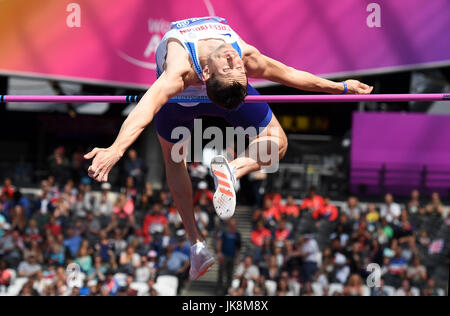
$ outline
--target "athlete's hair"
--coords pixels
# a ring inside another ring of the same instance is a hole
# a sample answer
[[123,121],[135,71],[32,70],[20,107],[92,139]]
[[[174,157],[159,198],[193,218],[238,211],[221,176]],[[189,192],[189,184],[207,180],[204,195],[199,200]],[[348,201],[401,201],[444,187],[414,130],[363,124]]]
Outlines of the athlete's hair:
[[230,85],[221,81],[213,73],[210,78],[206,82],[206,86],[207,94],[210,100],[214,103],[229,110],[235,109],[242,103],[243,103],[248,93],[248,82],[244,85],[234,80]]

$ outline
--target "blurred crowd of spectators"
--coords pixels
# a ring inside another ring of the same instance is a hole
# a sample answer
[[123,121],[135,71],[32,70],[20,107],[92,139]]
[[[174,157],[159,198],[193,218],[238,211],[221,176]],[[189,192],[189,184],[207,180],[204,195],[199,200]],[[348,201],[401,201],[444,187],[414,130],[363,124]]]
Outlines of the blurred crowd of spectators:
[[[253,228],[249,250],[243,255],[244,259],[238,266],[233,278],[228,278],[229,294],[238,296],[273,295],[297,295],[308,296],[315,295],[374,296],[445,295],[448,285],[448,270],[450,250],[450,214],[441,202],[438,194],[432,194],[430,202],[422,200],[418,191],[413,191],[409,202],[404,205],[396,203],[391,194],[386,194],[384,204],[361,204],[356,197],[351,197],[339,208],[332,204],[329,198],[320,196],[314,188],[299,206],[290,195],[284,201],[279,193],[272,193],[265,196],[262,208],[253,212]],[[374,283],[377,275],[381,277],[378,282]]]
[[[81,174],[78,185],[70,176],[70,168],[65,164],[64,151],[58,148],[49,166],[56,173],[41,181],[39,191],[25,194],[15,187],[10,178],[4,179],[0,197],[0,295],[163,295],[168,292],[157,281],[160,276],[170,276],[176,279],[174,294],[180,293],[189,275],[190,245],[186,238],[181,219],[176,210],[168,190],[154,190],[150,183],[144,181],[141,163],[135,151],[131,150],[124,162],[126,177],[120,192],[112,192],[110,183],[102,183],[100,192],[93,192],[90,180]],[[206,236],[213,229],[215,212],[212,206],[212,195],[205,182],[199,182],[195,195],[195,214],[199,227]]]
[[[293,196],[282,197],[278,192],[267,193],[260,201],[262,205],[252,213],[250,239],[243,241],[236,218],[224,223],[217,218],[212,203],[212,193],[207,181],[208,169],[201,164],[193,163],[188,167],[195,189],[194,203],[195,217],[200,231],[212,240],[218,260],[217,294],[237,296],[281,295],[375,295],[443,295],[448,284],[450,214],[441,202],[438,194],[433,194],[430,200],[423,200],[418,191],[412,192],[410,201],[403,205],[396,203],[392,194],[386,194],[384,203],[372,204],[359,203],[357,197],[350,197],[346,203],[336,206],[326,197],[322,197],[314,189],[298,204]],[[90,181],[82,172],[75,178],[66,162],[63,149],[58,148],[49,164],[51,175],[40,183],[40,189],[33,193],[22,193],[9,178],[4,179],[0,194],[0,295],[85,295],[97,296],[134,295],[168,295],[167,283],[173,284],[173,295],[180,294],[188,280],[190,245],[186,238],[182,223],[168,190],[154,190],[151,183],[145,181],[143,164],[134,150],[130,151],[123,165],[125,177],[120,192],[112,192],[110,183],[102,183],[100,191],[93,192]],[[377,270],[367,270],[369,264],[378,264],[381,278],[377,287],[368,286],[367,280],[376,281]]]

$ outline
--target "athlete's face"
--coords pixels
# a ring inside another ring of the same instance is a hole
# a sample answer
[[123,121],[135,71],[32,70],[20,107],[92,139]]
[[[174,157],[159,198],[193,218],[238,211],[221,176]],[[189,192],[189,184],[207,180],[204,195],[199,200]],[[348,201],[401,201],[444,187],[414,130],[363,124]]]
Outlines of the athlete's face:
[[231,83],[236,81],[244,85],[248,84],[247,83],[247,78],[245,70],[244,63],[235,49],[231,45],[226,43],[218,47],[210,56],[208,60],[209,73],[205,77],[206,80],[213,72],[219,80],[229,81]]

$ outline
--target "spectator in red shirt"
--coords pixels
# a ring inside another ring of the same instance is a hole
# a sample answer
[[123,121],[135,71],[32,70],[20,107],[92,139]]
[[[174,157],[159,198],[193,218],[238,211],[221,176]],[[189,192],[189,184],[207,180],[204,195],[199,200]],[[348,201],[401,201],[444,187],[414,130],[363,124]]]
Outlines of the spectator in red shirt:
[[55,217],[53,216],[52,216],[49,221],[50,222],[46,224],[45,227],[46,232],[50,232],[55,237],[61,234],[61,227],[57,222]]
[[4,186],[3,186],[1,191],[1,195],[4,196],[9,199],[13,199],[14,195],[14,191],[15,191],[10,178],[5,178],[4,182]]
[[194,199],[194,205],[196,205],[201,198],[206,196],[206,197],[212,204],[213,200],[213,193],[208,189],[207,184],[205,181],[199,182],[198,189],[195,194]]
[[303,202],[300,207],[301,210],[310,210],[315,211],[322,208],[324,205],[324,199],[319,195],[317,195],[317,190],[313,187],[312,187],[308,196],[303,201]]
[[268,221],[274,219],[278,221],[281,217],[280,211],[278,207],[276,207],[271,199],[266,199],[264,200],[264,204],[263,215],[265,220]]
[[264,227],[264,223],[261,221],[259,221],[257,225],[257,228],[253,231],[251,235],[251,239],[253,244],[259,247],[262,247],[264,243],[265,238],[268,237],[270,238],[272,234],[271,233],[268,229]]
[[286,204],[282,206],[280,210],[282,214],[284,214],[288,217],[298,218],[300,213],[300,210],[298,205],[296,204],[292,195],[290,195],[287,197]]
[[9,287],[12,275],[8,269],[8,266],[6,261],[1,261],[0,264],[0,289],[3,285],[7,290]]
[[282,198],[281,194],[277,193],[273,191],[269,193],[264,197],[264,200],[269,199],[271,200],[274,207],[279,208],[281,207],[282,199]]
[[165,227],[168,226],[168,220],[166,216],[162,212],[162,206],[160,203],[156,203],[150,213],[145,217],[142,230],[142,234],[144,238],[144,243],[149,243],[151,240],[151,235],[156,231],[164,231]]
[[286,222],[285,220],[281,220],[279,224],[279,226],[275,232],[275,240],[278,241],[284,241],[290,238],[290,232],[286,227]]
[[322,218],[327,219],[330,221],[335,221],[338,217],[338,211],[337,207],[331,204],[330,203],[330,198],[326,197],[324,201],[324,205],[320,209],[316,209],[313,213],[312,215],[314,219],[320,219]]

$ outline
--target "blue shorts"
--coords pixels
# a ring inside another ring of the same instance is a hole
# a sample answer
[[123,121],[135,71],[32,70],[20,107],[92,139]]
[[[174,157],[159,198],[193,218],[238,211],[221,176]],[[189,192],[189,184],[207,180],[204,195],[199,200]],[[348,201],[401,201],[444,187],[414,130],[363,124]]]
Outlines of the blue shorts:
[[[185,107],[176,103],[166,103],[156,115],[154,120],[155,122],[157,133],[162,137],[169,142],[176,143],[181,139],[171,139],[172,131],[177,127],[187,127],[192,133],[194,126],[194,120],[201,116],[206,116],[221,117],[234,127],[241,127],[245,129],[249,127],[253,127],[259,130],[265,128],[270,122],[273,115],[272,111],[267,103],[244,103],[234,110],[228,110],[212,103],[201,103],[195,106],[189,107]],[[256,89],[249,85],[248,90],[248,95],[260,95]]]

